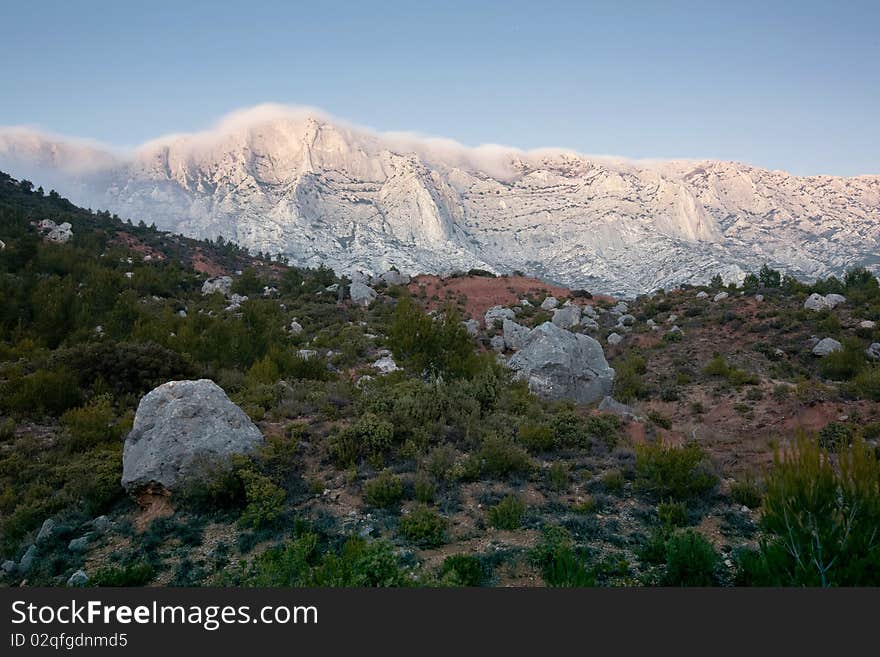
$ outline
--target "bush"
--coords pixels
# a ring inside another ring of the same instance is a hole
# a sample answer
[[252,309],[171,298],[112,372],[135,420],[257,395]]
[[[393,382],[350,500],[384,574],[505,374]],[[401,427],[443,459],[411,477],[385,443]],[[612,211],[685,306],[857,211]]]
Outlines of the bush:
[[763,585],[819,586],[877,586],[880,582],[880,552],[877,541],[877,528],[880,524],[880,466],[875,453],[859,440],[838,453],[836,465],[814,438],[801,434],[788,450],[775,452],[773,465],[768,474],[760,524],[767,535],[757,554],[745,561],[743,578],[751,583]]
[[124,433],[124,428],[117,423],[113,409],[108,397],[102,395],[94,399],[84,406],[66,411],[61,417],[61,424],[69,430],[69,438],[65,441],[67,449],[74,452],[86,451],[104,442],[119,441]]
[[519,426],[517,435],[518,440],[525,448],[531,452],[542,452],[550,450],[554,445],[554,433],[550,426],[542,424],[526,423]]
[[102,587],[140,587],[145,585],[152,581],[155,573],[153,567],[148,563],[140,562],[126,565],[122,567],[114,567],[104,568],[96,572],[90,581],[90,585]]
[[674,534],[668,541],[666,547],[666,571],[663,584],[670,586],[705,587],[714,585],[715,571],[718,561],[718,556],[712,545],[700,534],[692,530],[687,530]]
[[551,465],[547,472],[548,485],[553,490],[559,492],[563,492],[568,489],[570,481],[570,475],[568,466],[565,462],[557,461]]
[[594,573],[587,569],[586,561],[580,552],[576,551],[570,536],[566,530],[557,526],[546,527],[541,541],[532,552],[532,559],[541,570],[544,580],[549,587],[589,587],[596,585],[596,578]]
[[419,504],[412,509],[410,513],[402,517],[400,521],[400,532],[405,539],[418,546],[430,548],[439,546],[444,542],[446,529],[446,520],[435,511],[426,505]]
[[670,528],[675,527],[680,527],[686,525],[688,521],[688,516],[686,504],[682,502],[667,501],[658,503],[657,510],[658,518],[662,526]]
[[11,379],[0,387],[0,409],[10,414],[46,413],[57,416],[65,411],[78,405],[81,400],[81,390],[76,378],[69,370],[61,369],[50,371],[40,369],[33,373],[18,379]]
[[657,497],[685,501],[703,496],[715,489],[717,478],[705,453],[697,444],[691,442],[679,447],[668,447],[659,443],[640,445],[636,447],[636,484],[638,489]]
[[498,477],[506,476],[511,474],[528,472],[532,466],[530,458],[526,452],[509,440],[498,436],[490,436],[484,440],[477,456],[479,460],[481,472]]
[[490,524],[497,529],[508,530],[513,530],[517,529],[521,526],[524,513],[525,513],[525,503],[518,497],[513,495],[509,495],[496,505],[488,509],[488,516]]
[[824,378],[839,381],[848,381],[855,378],[866,367],[865,350],[860,341],[853,339],[844,340],[843,349],[831,352],[822,358],[819,363],[819,371]]
[[414,483],[414,496],[417,501],[427,504],[432,503],[436,494],[437,486],[433,479],[426,473],[419,473],[416,477]]
[[444,561],[441,570],[441,575],[443,583],[451,586],[474,587],[481,586],[485,578],[484,570],[480,559],[472,555],[460,554],[448,556]]
[[848,447],[855,436],[855,427],[851,423],[832,421],[820,430],[818,437],[818,442],[820,447],[831,452],[835,452],[839,449]]
[[646,397],[647,389],[642,379],[647,369],[644,358],[635,354],[631,354],[621,362],[614,363],[616,373],[613,388],[613,397],[624,404],[636,399]]
[[733,501],[737,504],[753,509],[760,507],[763,497],[763,493],[759,484],[751,475],[747,475],[746,477],[733,483],[731,487],[730,494]]
[[862,398],[880,402],[880,367],[874,366],[866,368],[857,374],[845,388],[846,392],[857,398]]
[[378,477],[368,482],[365,486],[365,498],[368,503],[374,507],[385,508],[393,506],[399,502],[403,494],[403,486],[402,481],[389,470],[384,470]]
[[285,491],[268,477],[249,470],[243,470],[240,474],[243,480],[247,504],[240,520],[241,526],[256,528],[260,528],[274,525],[281,517],[284,511]]
[[330,447],[330,452],[338,467],[350,467],[356,465],[360,458],[365,456],[375,459],[379,457],[393,445],[394,428],[390,421],[381,419],[374,414],[368,412],[361,416],[351,425],[339,431],[331,438]]

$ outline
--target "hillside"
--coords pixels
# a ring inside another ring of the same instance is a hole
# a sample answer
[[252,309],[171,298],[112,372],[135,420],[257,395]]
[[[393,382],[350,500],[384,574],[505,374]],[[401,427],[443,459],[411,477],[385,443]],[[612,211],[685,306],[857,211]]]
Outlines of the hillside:
[[636,162],[551,150],[526,153],[503,147],[468,148],[443,140],[373,132],[308,112],[266,105],[229,117],[212,131],[158,139],[127,155],[18,128],[0,131],[0,166],[18,176],[46,181],[81,204],[109,208],[123,216],[154,221],[159,228],[198,238],[226,238],[255,252],[280,253],[299,266],[329,266],[339,273],[379,273],[393,267],[410,274],[440,274],[477,268],[508,274],[517,271],[572,287],[630,297],[649,290],[686,283],[705,284],[715,273],[734,283],[765,263],[799,278],[816,279],[862,265],[876,271],[880,246],[880,177],[796,177],[733,162],[709,161]]
[[[78,207],[0,173],[0,556],[3,585],[548,586],[880,584],[880,553],[874,536],[880,517],[880,328],[880,284],[864,269],[806,284],[766,267],[737,285],[720,282],[640,296],[629,302],[516,275],[495,277],[483,271],[412,279],[387,271],[384,280],[338,278],[328,268],[305,269],[250,255],[230,243],[193,240]],[[143,395],[169,380],[212,379],[266,437],[261,448],[172,490],[142,489],[129,496],[122,486],[122,448]],[[522,359],[539,333],[559,338],[557,345],[597,345],[614,371],[611,398],[580,404],[560,398],[541,376],[518,381],[509,366]],[[794,544],[809,551],[810,521],[822,522],[822,546],[838,557],[821,573],[789,552],[779,504],[800,519]],[[824,337],[840,343],[822,357],[813,354]],[[815,311],[804,306],[813,293],[823,295]],[[847,518],[843,540],[834,520]],[[216,287],[229,275],[229,290]]]

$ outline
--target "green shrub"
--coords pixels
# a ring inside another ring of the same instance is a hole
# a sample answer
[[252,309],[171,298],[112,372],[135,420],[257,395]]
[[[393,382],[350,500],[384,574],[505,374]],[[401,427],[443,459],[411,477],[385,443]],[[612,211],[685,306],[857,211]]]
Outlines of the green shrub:
[[111,402],[107,396],[103,395],[93,399],[86,405],[78,408],[67,410],[61,417],[61,424],[69,430],[69,438],[65,441],[67,449],[75,452],[88,450],[104,442],[120,440],[124,432],[124,427],[117,423]]
[[668,541],[666,547],[666,569],[664,584],[670,586],[705,587],[714,585],[715,580],[715,572],[719,559],[714,547],[700,534],[692,530],[675,533]]
[[680,527],[686,525],[688,521],[687,507],[685,503],[672,501],[659,502],[657,509],[658,519],[663,527]]
[[554,432],[551,427],[543,424],[525,423],[520,426],[517,434],[518,440],[522,446],[531,452],[542,452],[550,450],[554,445]]
[[547,475],[548,484],[551,489],[558,492],[563,492],[568,489],[570,481],[570,476],[569,469],[566,463],[560,461],[556,461],[548,468]]
[[758,553],[744,561],[741,578],[750,583],[763,585],[814,586],[880,586],[880,551],[877,546],[877,528],[880,524],[880,464],[875,453],[858,439],[850,447],[839,450],[835,463],[813,438],[802,433],[788,450],[775,452],[773,465],[767,476],[761,523],[766,535]]
[[872,366],[866,368],[859,372],[845,388],[848,393],[857,398],[869,399],[876,402],[880,402],[880,367]]
[[856,433],[854,425],[846,422],[831,421],[819,431],[818,438],[818,443],[822,448],[831,452],[835,452],[839,449],[848,447],[853,439]]
[[391,507],[398,503],[401,499],[403,494],[403,485],[401,480],[389,470],[386,469],[376,478],[366,483],[365,488],[365,498],[368,503],[374,507],[385,508]]
[[278,522],[284,512],[285,491],[268,477],[250,470],[241,470],[240,475],[243,480],[247,504],[240,520],[241,526],[256,528],[271,526]]
[[753,509],[760,507],[763,496],[763,493],[760,484],[756,481],[752,475],[748,474],[741,480],[735,481],[731,486],[730,494],[733,501],[737,504]]
[[360,458],[367,457],[374,459],[378,458],[392,446],[394,435],[394,428],[391,422],[380,418],[372,413],[365,413],[352,424],[339,431],[330,440],[330,452],[338,467],[349,467],[357,464]]
[[521,526],[524,513],[525,513],[525,504],[520,498],[514,495],[508,495],[498,504],[488,509],[488,516],[490,524],[497,529],[508,530],[513,530],[517,529]]
[[613,397],[621,402],[626,403],[647,396],[647,389],[642,378],[647,369],[645,358],[635,354],[631,354],[620,362],[614,361],[615,377],[613,389]]
[[660,443],[639,445],[636,449],[636,486],[640,490],[657,497],[685,501],[703,496],[715,489],[717,478],[705,453],[697,444],[691,442],[679,447],[665,446]]
[[446,520],[430,507],[421,504],[416,506],[406,515],[400,519],[400,532],[405,539],[418,546],[430,548],[439,546],[444,543],[446,530]]
[[433,502],[437,491],[437,486],[434,480],[426,473],[419,473],[414,480],[414,496],[417,501],[425,504],[429,504]]
[[550,425],[553,433],[553,438],[555,445],[562,447],[570,447],[583,445],[587,437],[587,425],[583,418],[573,410],[563,410],[552,417]]
[[484,568],[479,558],[472,555],[461,554],[446,556],[441,569],[441,575],[443,583],[451,586],[472,587],[480,587],[485,579]]
[[51,371],[41,369],[19,379],[10,380],[0,386],[0,410],[12,414],[25,414],[46,413],[56,416],[80,404],[81,398],[81,390],[76,378],[69,370],[63,369]]
[[618,433],[622,422],[618,416],[608,413],[602,413],[597,415],[592,415],[587,418],[586,427],[587,433],[591,436],[601,440],[607,447],[612,448],[617,445]]
[[90,580],[90,585],[102,587],[141,587],[151,582],[155,574],[153,566],[145,562],[129,564],[121,567],[109,567],[98,570]]
[[672,428],[672,423],[670,419],[662,414],[655,410],[650,410],[647,415],[648,420],[657,426],[668,430]]
[[508,439],[498,436],[490,436],[484,440],[477,455],[481,468],[481,472],[497,477],[501,477],[516,473],[525,473],[531,469],[532,464],[527,452]]
[[561,527],[555,526],[549,526],[544,531],[541,541],[531,553],[532,560],[541,569],[544,580],[550,587],[590,587],[596,585],[596,578],[594,573],[587,569],[586,561],[581,553],[575,549],[569,533]]
[[610,493],[618,494],[623,491],[625,481],[622,472],[616,469],[605,471],[600,479],[603,490],[604,490]]
[[842,349],[829,353],[819,361],[819,371],[824,378],[838,381],[848,381],[855,378],[866,367],[865,350],[860,341],[853,339],[844,340]]

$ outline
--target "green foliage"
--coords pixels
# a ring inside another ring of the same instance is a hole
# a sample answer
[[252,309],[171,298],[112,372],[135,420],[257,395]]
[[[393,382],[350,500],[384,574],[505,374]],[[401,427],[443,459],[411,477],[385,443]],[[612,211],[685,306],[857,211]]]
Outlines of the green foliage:
[[666,569],[664,584],[668,586],[703,587],[712,586],[715,581],[715,572],[719,559],[714,547],[700,534],[693,530],[686,530],[672,535],[666,545]]
[[103,395],[93,399],[84,406],[66,411],[61,417],[61,424],[69,430],[69,437],[66,441],[66,445],[69,450],[79,452],[88,450],[102,443],[120,440],[125,432],[125,427],[116,421],[116,417],[108,395]]
[[532,559],[541,570],[544,579],[548,586],[555,587],[588,587],[595,586],[596,580],[595,574],[587,569],[585,559],[582,553],[576,549],[568,532],[560,526],[549,526],[544,531],[541,541],[532,552]]
[[410,297],[403,297],[398,302],[389,332],[395,355],[400,362],[417,371],[446,378],[473,377],[479,367],[479,361],[474,352],[471,340],[456,310],[450,308],[435,318],[426,315]]
[[401,500],[403,493],[403,484],[400,478],[395,475],[389,470],[386,469],[376,478],[366,483],[364,492],[366,501],[372,506],[382,508],[388,508],[394,506]]
[[281,546],[264,552],[255,559],[252,570],[245,583],[254,586],[287,587],[388,587],[409,586],[412,581],[390,544],[384,541],[369,542],[357,537],[351,537],[337,550],[332,548],[322,551],[318,534],[306,532]]
[[666,446],[660,443],[639,445],[636,449],[636,488],[655,497],[686,501],[702,497],[714,490],[717,484],[717,478],[705,453],[697,444],[690,442],[680,447]]
[[429,474],[423,472],[416,475],[414,482],[414,496],[417,501],[426,504],[431,504],[434,500],[437,490],[437,486],[435,482]]
[[19,378],[11,378],[0,385],[0,410],[10,414],[40,414],[45,413],[56,416],[81,403],[81,391],[76,378],[69,370],[61,369],[52,371],[40,369],[32,373]]
[[731,486],[730,493],[731,499],[737,504],[753,509],[760,507],[763,496],[763,492],[760,484],[756,481],[752,475],[748,474],[743,479],[735,481]]
[[357,464],[360,458],[368,457],[375,459],[379,457],[392,446],[394,435],[394,428],[390,421],[382,419],[372,413],[365,413],[352,424],[339,431],[331,438],[330,447],[330,453],[339,467],[349,467]]
[[620,362],[614,361],[615,373],[613,392],[614,398],[623,403],[629,402],[647,396],[647,389],[642,378],[647,369],[646,362],[644,358],[636,354],[630,354]]
[[472,555],[464,554],[457,554],[446,557],[441,568],[441,579],[443,583],[450,586],[473,587],[481,586],[485,579],[485,572],[480,559]]
[[818,438],[818,442],[820,447],[830,452],[835,452],[842,448],[848,447],[855,436],[856,432],[854,425],[845,422],[831,421],[819,431]]
[[521,526],[523,517],[525,512],[525,503],[517,496],[513,495],[509,495],[496,505],[489,508],[487,513],[490,524],[497,529],[508,530],[513,530],[517,529]]
[[243,527],[259,528],[271,526],[277,523],[284,513],[285,491],[268,477],[251,470],[243,470],[239,473],[243,481],[247,504],[239,521]]
[[781,286],[781,276],[780,272],[771,268],[765,263],[760,270],[758,276],[761,286],[765,288],[777,288]]
[[864,369],[851,380],[844,388],[847,393],[858,398],[869,399],[876,402],[880,402],[880,367],[875,365]]
[[657,506],[657,510],[658,518],[662,526],[670,528],[683,526],[687,524],[688,520],[687,506],[684,502],[670,501],[661,501]]
[[569,469],[566,463],[561,461],[555,461],[550,467],[547,472],[548,485],[553,490],[559,492],[563,492],[568,489],[570,482],[570,474]]
[[418,546],[427,548],[436,547],[444,543],[447,523],[445,519],[434,510],[425,505],[420,504],[413,507],[409,513],[401,517],[399,526],[401,535],[408,541]]
[[530,422],[526,422],[519,427],[517,435],[519,443],[529,451],[537,453],[550,450],[554,445],[554,429],[544,424],[539,424]]
[[154,566],[145,562],[137,562],[118,567],[108,567],[98,570],[90,580],[90,585],[102,587],[141,587],[151,582],[155,575]]
[[822,358],[819,363],[819,370],[823,377],[839,381],[847,381],[854,378],[867,367],[864,346],[857,339],[848,339],[843,341],[843,349],[833,351]]
[[761,523],[766,535],[758,554],[745,559],[741,579],[748,583],[768,585],[821,586],[875,586],[880,584],[880,538],[876,529],[880,524],[880,464],[875,453],[858,440],[851,447],[839,451],[835,464],[814,438],[801,434],[790,448],[776,452],[772,469],[768,472]]
[[481,472],[496,477],[503,477],[511,474],[528,472],[532,468],[532,463],[527,453],[509,439],[499,436],[489,436],[483,442],[479,450],[475,456],[479,463]]
[[709,376],[718,377],[725,379],[732,385],[738,387],[744,385],[757,385],[760,381],[756,375],[746,372],[728,364],[720,354],[716,354],[710,362],[703,368],[703,373]]

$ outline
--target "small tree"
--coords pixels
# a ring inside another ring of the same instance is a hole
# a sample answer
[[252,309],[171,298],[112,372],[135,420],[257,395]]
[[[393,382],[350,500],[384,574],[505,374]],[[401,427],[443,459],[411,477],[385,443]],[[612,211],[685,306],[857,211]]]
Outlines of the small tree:
[[771,268],[765,263],[760,270],[758,276],[761,286],[767,288],[778,288],[781,284],[781,273],[778,271]]

